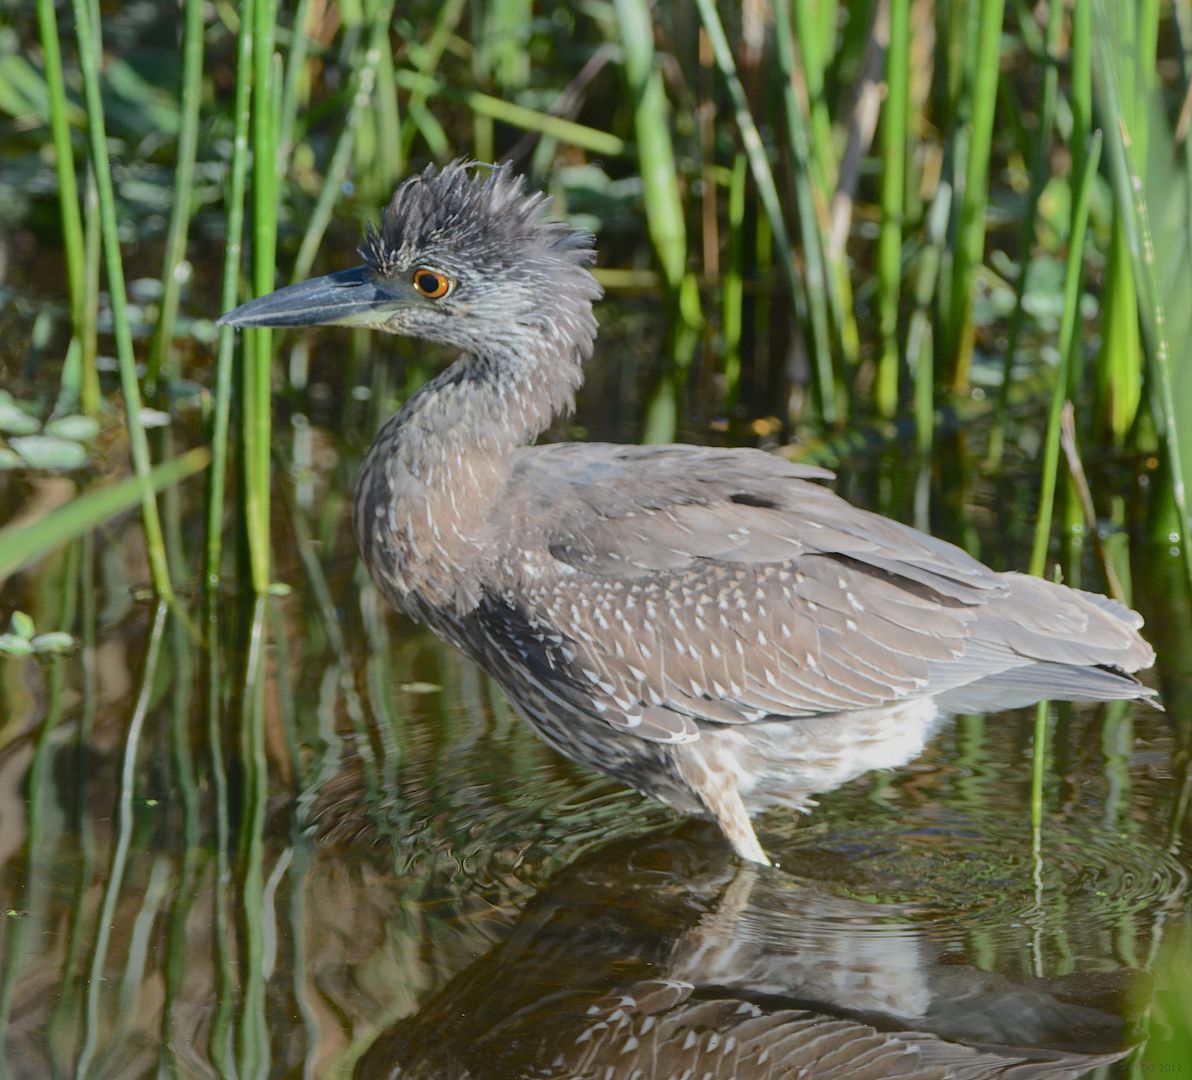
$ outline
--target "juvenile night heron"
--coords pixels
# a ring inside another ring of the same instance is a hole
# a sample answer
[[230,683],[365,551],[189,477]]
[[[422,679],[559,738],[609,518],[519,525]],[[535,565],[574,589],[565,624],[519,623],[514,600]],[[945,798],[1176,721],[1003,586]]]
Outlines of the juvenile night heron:
[[235,309],[220,321],[241,327],[366,326],[454,346],[460,358],[408,400],[377,436],[356,481],[354,524],[363,561],[388,601],[484,666],[535,731],[559,752],[684,812],[712,818],[743,858],[767,863],[749,816],[775,804],[806,809],[812,795],[915,755],[942,718],[954,712],[1018,706],[1040,699],[1130,699],[1154,694],[1129,675],[1154,661],[1138,615],[1112,600],[1015,573],[996,573],[947,543],[848,504],[818,483],[832,474],[751,449],[585,444],[527,445],[572,404],[597,332],[591,237],[547,216],[547,200],[506,169],[475,170],[459,162],[404,181],[361,249],[365,265],[285,288]]

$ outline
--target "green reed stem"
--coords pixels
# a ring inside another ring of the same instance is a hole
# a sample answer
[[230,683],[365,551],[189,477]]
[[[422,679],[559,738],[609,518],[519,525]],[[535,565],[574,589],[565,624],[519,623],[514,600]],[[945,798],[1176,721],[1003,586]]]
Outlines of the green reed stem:
[[94,169],[88,161],[83,192],[84,242],[84,269],[82,362],[81,396],[89,393],[88,382],[94,383],[94,406],[98,407],[100,400],[100,390],[97,365],[98,351],[98,315],[100,296],[100,270],[102,259],[102,242],[97,188],[94,177]]
[[277,135],[278,153],[276,162],[278,184],[283,180],[292,155],[297,117],[301,102],[309,98],[307,59],[309,54],[310,40],[306,27],[309,0],[298,0],[293,8],[290,45],[285,62],[285,73]]
[[365,172],[357,178],[369,200],[376,203],[386,199],[395,180],[403,174],[404,159],[401,135],[401,119],[398,107],[398,96],[392,50],[389,46],[393,4],[390,0],[377,6],[386,13],[384,20],[374,17],[372,23],[373,47],[378,50],[380,59],[377,70],[373,110],[368,115],[374,127],[375,152],[370,173]]
[[646,441],[667,443],[675,438],[677,384],[691,363],[697,342],[696,328],[702,320],[698,290],[694,277],[687,269],[688,241],[679,178],[670,131],[671,113],[660,69],[656,67],[650,9],[640,0],[615,0],[624,69],[632,100],[636,150],[642,182],[648,232],[667,287],[668,305],[672,313],[670,346],[671,370],[663,377],[674,380],[676,385],[661,387],[650,400],[645,426]]
[[920,451],[925,454],[931,451],[935,424],[934,401],[934,358],[931,301],[934,294],[943,252],[947,242],[947,225],[950,214],[952,195],[951,186],[945,182],[940,184],[927,216],[927,242],[920,255],[914,294],[914,307],[909,320],[906,344],[906,354],[914,386],[916,440]]
[[[297,281],[308,276],[343,186],[351,160],[354,140],[360,121],[372,99],[377,71],[383,51],[374,42],[366,51],[354,77],[355,84],[347,114],[343,121],[338,139],[327,168],[316,203],[296,257],[292,280]],[[387,25],[393,9],[392,1],[381,5],[378,22]]]
[[196,163],[202,86],[204,21],[203,16],[203,0],[184,0],[183,68],[179,134],[177,146],[172,208],[166,243],[162,275],[163,290],[158,320],[148,360],[145,384],[147,394],[154,395],[162,372],[167,369],[181,290],[180,268],[185,258],[188,232],[192,213],[194,167]]
[[1038,577],[1044,573],[1051,527],[1058,470],[1062,414],[1069,387],[1069,371],[1072,361],[1074,339],[1079,316],[1084,244],[1087,228],[1089,196],[1099,161],[1102,141],[1101,132],[1096,130],[1089,140],[1083,173],[1076,180],[1070,240],[1064,280],[1064,305],[1058,341],[1059,357],[1053,385],[1044,449],[1039,506],[1029,571]]
[[[826,202],[824,217],[816,213],[816,188],[815,167],[807,128],[794,85],[794,44],[787,0],[775,0],[776,39],[779,76],[782,80],[782,97],[790,145],[795,162],[794,185],[800,232],[804,251],[804,287],[806,291],[806,310],[810,317],[814,368],[823,384],[822,398],[830,403],[830,412],[824,415],[825,422],[834,417],[837,396],[832,367],[833,344],[829,328],[831,322],[841,325],[833,304],[834,293],[824,268],[824,242],[819,223],[826,218]],[[847,412],[845,394],[840,393],[841,407]]]
[[[746,95],[737,73],[734,58],[713,0],[697,0],[700,17],[712,45],[716,62],[727,87],[742,141],[774,240],[790,298],[800,324],[806,326],[809,312],[799,279],[778,193],[762,139],[750,111]],[[834,423],[837,417],[831,354],[827,346],[827,335],[821,320],[814,322],[817,327],[811,367],[819,414],[825,423]],[[775,10],[778,21],[790,21],[784,0],[777,0]],[[810,247],[804,257],[811,259]]]
[[[252,185],[253,213],[253,287],[257,295],[264,295],[274,289],[278,190],[277,177],[277,139],[275,108],[280,103],[274,96],[274,40],[277,0],[243,0],[242,17],[251,14],[253,30],[252,138],[253,142]],[[244,396],[245,507],[251,579],[258,595],[268,590],[270,573],[271,355],[272,333],[264,328],[245,332],[243,388]]]
[[979,23],[975,60],[971,70],[971,117],[951,283],[949,314],[950,331],[947,350],[953,388],[962,391],[968,388],[974,332],[972,321],[972,295],[983,258],[988,196],[988,179],[999,67],[1000,44],[1005,0],[980,0]]
[[1069,140],[1073,157],[1072,174],[1079,175],[1083,172],[1085,151],[1092,128],[1091,23],[1091,0],[1073,0],[1071,20],[1071,34],[1069,64],[1070,71],[1068,83],[1070,108],[1072,113],[1072,132]]
[[[234,126],[233,147],[226,203],[226,234],[220,300],[221,311],[226,312],[236,306],[239,292],[245,201],[249,164],[250,95],[253,51],[253,28],[255,0],[243,0],[238,40],[233,110]],[[206,553],[204,580],[206,590],[211,593],[218,588],[222,558],[223,524],[236,328],[224,325],[219,332],[211,438],[212,454],[211,480],[206,504]]]
[[478,92],[459,90],[419,72],[402,69],[395,72],[395,83],[403,89],[429,97],[439,97],[446,101],[464,105],[475,113],[524,130],[535,131],[599,155],[617,158],[626,152],[625,142],[611,133],[538,111]]
[[898,320],[902,267],[902,233],[905,198],[908,119],[909,115],[909,60],[910,0],[889,0],[889,41],[886,56],[887,96],[883,107],[881,192],[882,223],[878,249],[878,294],[880,353],[875,390],[875,404],[878,415],[890,417],[896,413],[899,402],[899,353]]
[[[429,85],[420,89],[409,86],[411,92],[406,109],[407,120],[402,129],[401,153],[404,158],[409,155],[413,142],[421,129],[424,135],[432,120],[426,108],[427,98],[442,85],[430,77],[435,70],[449,43],[468,0],[447,0],[439,8],[433,27],[424,44],[411,45],[409,54],[412,65],[417,69],[417,73],[429,79]],[[400,71],[393,71],[394,85],[400,85]],[[448,151],[445,145],[442,149],[444,157]]]
[[[796,44],[807,94],[811,127],[810,150],[811,171],[814,183],[825,200],[829,199],[836,180],[836,157],[832,137],[832,128],[824,85],[825,61],[824,34],[817,22],[816,8],[823,6],[808,0],[792,0]],[[785,17],[775,8],[776,34],[780,37],[789,35],[791,24],[789,14]]]
[[650,10],[642,0],[615,0],[625,74],[631,98],[634,102],[633,117],[636,150],[642,181],[648,231],[667,285],[672,292],[677,291],[687,273],[688,247],[680,184],[670,132],[671,117],[661,73],[655,64],[653,29]]
[[[821,250],[828,301],[835,332],[833,342],[847,371],[856,363],[859,342],[848,262],[843,246],[830,242],[831,207],[840,172],[825,88],[826,59],[832,57],[839,63],[844,42],[837,52],[836,3],[793,0],[794,35],[790,14],[785,10],[790,0],[784,0],[775,7],[775,25],[779,75],[790,83],[792,93],[784,102],[789,128],[805,126],[799,94],[793,93],[799,74],[806,94],[808,121],[800,146],[790,146],[796,157],[796,165],[807,177],[816,224],[815,234]],[[798,154],[805,148],[805,160],[799,161]],[[798,108],[797,118],[789,111]]]
[[[1160,423],[1165,462],[1170,478],[1170,498],[1175,510],[1175,531],[1184,560],[1190,586],[1192,582],[1192,548],[1189,544],[1189,520],[1180,437],[1181,416],[1176,404],[1164,301],[1155,270],[1155,256],[1148,209],[1142,181],[1136,170],[1134,150],[1126,123],[1119,111],[1117,138],[1110,137],[1110,162],[1115,194],[1133,257],[1137,288],[1148,316],[1140,321],[1147,353],[1154,410]],[[1114,77],[1112,70],[1106,70],[1106,77],[1112,101]],[[1103,40],[1101,46],[1104,51],[1110,46]]]
[[[1006,407],[1019,338],[1025,319],[1025,300],[1028,275],[1035,238],[1040,200],[1051,174],[1051,150],[1058,85],[1059,46],[1063,11],[1062,0],[1049,0],[1048,23],[1044,47],[1046,64],[1039,114],[1039,124],[1032,162],[1030,185],[1019,237],[1019,272],[1015,287],[1015,301],[1003,356],[1002,379],[999,389],[999,405],[991,431],[987,463],[993,468],[1000,462],[1004,445],[1004,427],[1006,419]],[[1087,132],[1072,132],[1072,146],[1080,138],[1080,149],[1074,152],[1082,158]],[[1074,159],[1072,176],[1081,176]]]
[[[54,147],[63,243],[71,308],[72,328],[81,349],[85,334],[85,257],[82,220],[68,117],[69,104],[63,75],[60,43],[53,0],[37,0],[37,15],[49,101],[50,130]],[[99,403],[99,383],[94,361],[94,350],[90,350],[90,364],[84,364],[80,388],[80,403],[84,411],[92,412]]]
[[160,597],[169,598],[173,596],[162,533],[150,473],[149,449],[140,413],[141,400],[128,313],[111,169],[108,155],[98,65],[99,48],[98,25],[93,25],[88,0],[72,0],[84,86],[93,164],[99,196],[101,226],[113,322],[133,467],[140,484],[140,497],[148,558],[155,590]]
[[[1102,292],[1102,335],[1096,370],[1097,415],[1115,444],[1126,442],[1141,403],[1144,357],[1139,324],[1140,292],[1135,266],[1138,251],[1130,236],[1130,223],[1125,220],[1132,197],[1127,194],[1115,200],[1110,247]],[[1101,46],[1108,39],[1114,44],[1111,52],[1102,48],[1100,58],[1106,66],[1100,78],[1114,105],[1106,117],[1121,117],[1135,137],[1145,141],[1138,93],[1139,31],[1138,12],[1114,7],[1112,20],[1103,4],[1098,8],[1097,35]],[[1111,134],[1109,163],[1113,166],[1115,138]]]
[[725,404],[731,409],[737,402],[740,388],[744,287],[744,226],[746,202],[747,159],[739,152],[735,157],[729,192],[727,212],[727,246],[722,284],[722,322],[721,326],[723,355],[722,366],[725,388]]

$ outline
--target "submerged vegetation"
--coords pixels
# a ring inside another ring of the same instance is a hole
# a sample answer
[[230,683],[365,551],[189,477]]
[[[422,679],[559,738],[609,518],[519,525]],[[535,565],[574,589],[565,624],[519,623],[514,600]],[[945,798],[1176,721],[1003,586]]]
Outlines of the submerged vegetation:
[[[161,914],[160,1069],[183,1076],[176,1043],[190,1006],[186,940],[206,889],[213,1007],[200,1038],[216,1074],[263,1075],[296,1053],[270,1032],[271,1009],[296,1009],[309,1036],[308,1075],[345,1075],[391,1013],[357,1011],[353,994],[304,984],[307,884],[334,910],[337,884],[320,878],[314,838],[394,840],[396,881],[425,907],[398,910],[387,1010],[410,1009],[458,955],[481,952],[552,869],[613,836],[656,828],[662,813],[604,785],[586,786],[522,732],[473,671],[413,634],[395,635],[352,555],[345,497],[356,458],[382,416],[429,375],[434,354],[350,330],[303,336],[215,327],[217,314],[287,281],[343,266],[399,179],[432,160],[508,161],[597,237],[606,329],[570,437],[744,442],[841,467],[856,496],[982,551],[986,560],[1129,595],[1135,575],[1163,605],[1152,619],[1169,715],[1186,718],[1192,698],[1187,481],[1192,471],[1192,8],[1159,0],[863,0],[600,2],[325,0],[178,0],[178,5],[0,0],[0,766],[19,761],[28,804],[19,837],[0,829],[0,850],[23,852],[23,877],[4,896],[0,1040],[20,1028],[16,980],[37,952],[38,903],[61,917],[60,997],[28,1006],[48,1026],[52,1068],[87,1076],[129,1064],[120,1049],[151,1044],[141,977],[149,931]],[[1034,903],[1022,920],[1063,975],[1072,969],[1078,935],[1041,901],[1079,875],[1079,845],[1049,854],[1043,811],[1066,813],[1090,728],[1080,714],[1043,712],[1023,740],[971,717],[951,748],[968,777],[932,780],[980,819],[991,746],[1030,794]],[[1131,801],[1131,714],[1111,706],[1092,770],[1103,832],[1154,859],[1152,927],[1145,941],[1127,905],[1079,947],[1113,936],[1116,962],[1153,967],[1170,917],[1183,922],[1189,737],[1176,728],[1171,771]],[[486,763],[442,779],[453,746],[473,745],[467,715],[489,718],[481,748],[526,789],[489,789]],[[48,900],[41,878],[74,829],[78,872]],[[998,502],[978,530],[959,510],[971,483],[995,486]],[[974,930],[968,948],[991,971],[1014,950]],[[276,1003],[277,924],[289,919],[285,1006]],[[122,658],[119,693],[95,658],[103,641]],[[865,462],[882,456],[904,467],[869,485]],[[117,953],[124,964],[115,1003],[99,992]],[[868,802],[913,796],[877,780]],[[448,934],[442,951],[418,951],[433,931]],[[1070,772],[1049,778],[1044,747]]]

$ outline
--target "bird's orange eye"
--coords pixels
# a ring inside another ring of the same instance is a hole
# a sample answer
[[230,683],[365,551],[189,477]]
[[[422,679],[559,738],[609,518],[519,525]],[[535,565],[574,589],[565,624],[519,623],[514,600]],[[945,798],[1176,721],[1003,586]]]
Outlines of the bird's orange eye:
[[414,271],[412,281],[415,289],[423,296],[430,299],[438,299],[447,295],[451,289],[453,283],[446,275],[438,271],[425,267],[420,267]]

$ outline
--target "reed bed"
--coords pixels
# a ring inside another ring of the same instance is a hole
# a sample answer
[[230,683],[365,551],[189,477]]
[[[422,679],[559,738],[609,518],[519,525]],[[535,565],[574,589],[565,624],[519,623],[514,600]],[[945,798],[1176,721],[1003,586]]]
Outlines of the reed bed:
[[[1190,336],[1156,335],[1157,318],[1185,327],[1190,207],[1187,141],[1175,132],[1188,82],[1189,20],[1151,0],[1139,21],[1101,0],[1031,10],[990,0],[941,7],[919,0],[850,5],[779,0],[770,8],[695,0],[658,13],[639,0],[617,0],[604,16],[506,3],[411,6],[395,18],[392,3],[371,0],[315,27],[305,2],[290,10],[272,0],[248,0],[216,13],[187,2],[177,55],[157,54],[180,73],[157,102],[173,133],[169,194],[160,283],[140,380],[124,301],[118,243],[104,120],[114,92],[103,88],[95,11],[79,0],[64,62],[52,6],[41,2],[32,46],[39,60],[0,94],[14,118],[35,85],[55,165],[72,357],[95,356],[87,347],[86,258],[74,139],[83,146],[70,72],[82,71],[112,319],[133,461],[141,484],[155,589],[168,594],[137,400],[186,376],[176,312],[203,320],[234,301],[311,271],[333,215],[371,218],[407,161],[511,154],[571,202],[567,176],[582,161],[635,186],[627,212],[640,214],[667,312],[660,357],[642,360],[647,439],[673,439],[684,415],[720,416],[746,434],[769,416],[788,437],[914,413],[920,447],[931,445],[934,411],[964,396],[993,394],[987,466],[1000,469],[1007,439],[1022,439],[1008,406],[1015,380],[1047,363],[1056,328],[1030,311],[1067,298],[1036,291],[1042,267],[1074,257],[1069,226],[1050,207],[1074,201],[1093,127],[1108,131],[1108,161],[1091,181],[1091,227],[1064,397],[1076,401],[1082,445],[1162,463],[1150,494],[1154,538],[1173,534],[1187,551],[1183,477],[1189,466]],[[253,590],[269,589],[271,406],[279,381],[269,332],[245,334],[239,380],[230,379],[234,338],[221,332],[206,436],[213,449],[206,578],[225,564],[223,530],[237,521]],[[190,285],[197,227],[226,237],[223,286],[217,305]],[[99,381],[78,364],[62,371],[95,407]],[[228,458],[238,427],[241,447],[233,480],[238,515],[228,515]],[[605,224],[612,259],[626,258],[614,217]],[[1148,216],[1164,225],[1143,244],[1138,222]],[[990,314],[987,297],[1011,309],[1005,323]],[[240,220],[249,212],[250,244],[240,251]],[[1151,161],[1159,161],[1162,186],[1149,186]],[[119,71],[144,78],[121,57]]]

